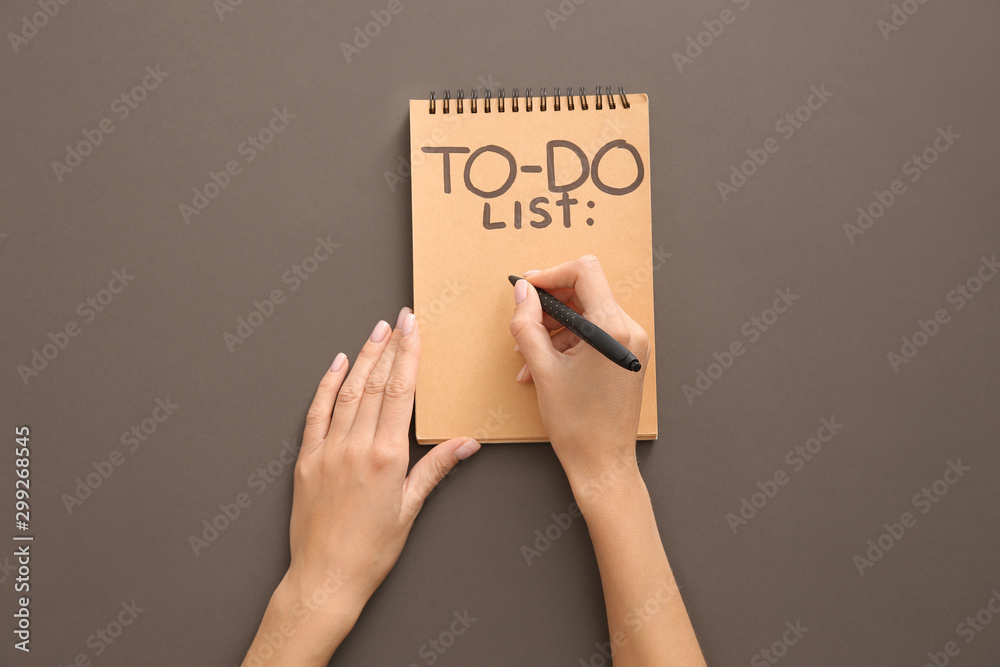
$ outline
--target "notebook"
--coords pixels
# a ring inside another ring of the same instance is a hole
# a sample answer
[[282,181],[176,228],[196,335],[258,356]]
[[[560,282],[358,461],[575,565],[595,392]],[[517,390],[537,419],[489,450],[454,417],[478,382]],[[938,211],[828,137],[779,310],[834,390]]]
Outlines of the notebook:
[[[414,307],[423,340],[415,397],[417,441],[427,445],[466,434],[482,442],[548,442],[533,385],[514,381],[524,362],[508,329],[515,299],[507,275],[547,268],[587,254],[598,256],[617,302],[655,339],[651,225],[648,96],[607,88],[588,95],[582,90],[535,95],[463,93],[410,101]],[[651,350],[645,373],[638,439],[657,437],[655,350]]]

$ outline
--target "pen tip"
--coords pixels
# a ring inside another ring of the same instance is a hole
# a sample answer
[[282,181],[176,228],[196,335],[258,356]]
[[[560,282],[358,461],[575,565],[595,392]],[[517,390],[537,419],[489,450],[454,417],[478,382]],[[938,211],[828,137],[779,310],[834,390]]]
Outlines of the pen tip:
[[637,359],[633,359],[630,365],[630,369],[634,372],[637,372],[641,370],[641,364]]
[[509,275],[508,278],[510,282],[512,285],[516,285],[517,281],[521,279],[520,277],[513,275]]

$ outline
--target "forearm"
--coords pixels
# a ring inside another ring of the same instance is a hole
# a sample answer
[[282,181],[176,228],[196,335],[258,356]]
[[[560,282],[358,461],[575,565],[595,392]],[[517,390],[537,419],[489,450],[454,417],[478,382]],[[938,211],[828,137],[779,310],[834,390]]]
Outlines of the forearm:
[[241,667],[326,667],[337,648],[353,627],[364,604],[348,591],[342,578],[334,573],[321,582],[307,587],[301,585],[287,574],[272,595],[257,633]]
[[629,462],[608,466],[601,475],[580,475],[570,481],[591,535],[601,573],[609,624],[610,639],[616,667],[659,665],[681,666],[704,665],[703,658],[661,542],[648,492],[632,458]]

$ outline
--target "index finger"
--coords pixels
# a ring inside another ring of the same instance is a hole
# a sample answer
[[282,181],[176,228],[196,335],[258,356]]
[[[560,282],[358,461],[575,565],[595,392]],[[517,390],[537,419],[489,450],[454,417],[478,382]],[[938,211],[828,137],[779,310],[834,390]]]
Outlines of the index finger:
[[413,408],[415,386],[420,349],[420,336],[414,313],[410,312],[402,318],[397,330],[400,335],[393,363],[385,384],[374,441],[388,443],[401,439],[406,440]]
[[593,255],[585,255],[552,268],[532,273],[525,277],[532,285],[549,291],[559,289],[573,289],[587,316],[599,311],[606,314],[615,310],[617,305],[598,259]]

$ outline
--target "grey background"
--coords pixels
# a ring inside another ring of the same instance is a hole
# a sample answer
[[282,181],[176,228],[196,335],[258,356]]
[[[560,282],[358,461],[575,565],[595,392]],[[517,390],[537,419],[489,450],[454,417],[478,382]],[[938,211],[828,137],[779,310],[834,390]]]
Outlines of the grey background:
[[[796,620],[809,629],[780,665],[921,665],[950,640],[961,647],[954,666],[997,664],[1000,623],[993,622],[966,644],[956,626],[982,608],[998,585],[998,279],[957,312],[945,296],[1000,248],[997,121],[1000,6],[987,0],[925,3],[885,40],[876,22],[890,19],[893,2],[710,2],[584,2],[553,30],[544,12],[560,7],[551,2],[411,2],[349,63],[339,48],[386,2],[243,2],[221,20],[211,3],[68,3],[16,53],[7,38],[0,47],[2,344],[3,506],[13,515],[13,426],[32,428],[32,654],[11,650],[12,576],[2,576],[3,664],[68,665],[80,652],[105,665],[234,665],[240,661],[287,559],[290,467],[258,494],[248,478],[277,458],[285,439],[296,445],[314,386],[338,350],[354,356],[378,318],[391,319],[412,298],[408,182],[390,189],[385,178],[408,153],[407,100],[492,81],[507,89],[610,84],[650,94],[654,244],[672,256],[655,272],[660,441],[638,447],[664,542],[710,665],[746,665]],[[447,479],[425,506],[399,562],[333,660],[333,665],[426,665],[420,648],[466,609],[477,620],[436,665],[598,665],[595,644],[608,640],[598,574],[585,526],[577,519],[530,568],[521,553],[573,500],[557,461],[547,445],[489,445]],[[725,518],[815,432],[823,417],[833,417],[845,427],[734,536]],[[900,175],[903,163],[932,144],[939,126],[962,137],[852,245],[842,226]],[[275,106],[296,118],[190,225],[177,210],[267,122]],[[834,94],[727,202],[715,184],[775,132],[775,122],[804,103],[815,84]],[[785,287],[801,298],[691,405],[680,389],[711,363]],[[61,499],[167,397],[181,406],[71,515]],[[232,354],[222,336],[276,287],[289,299]],[[894,372],[886,356],[941,307],[952,317],[914,359]],[[852,560],[907,510],[918,522],[862,577]],[[243,491],[253,503],[197,557],[187,539]],[[50,166],[106,116],[115,130],[60,183]],[[71,320],[82,330],[39,375],[23,383],[17,369]],[[958,459],[971,469],[927,514],[919,514],[910,500]],[[681,72],[671,58],[727,7],[737,18]],[[280,277],[328,236],[340,249],[293,293]],[[157,64],[170,75],[123,121],[110,104]],[[123,267],[135,279],[89,324],[75,310]],[[144,611],[99,657],[86,642],[132,599]],[[39,5],[17,0],[0,8],[0,29],[16,32]]]

